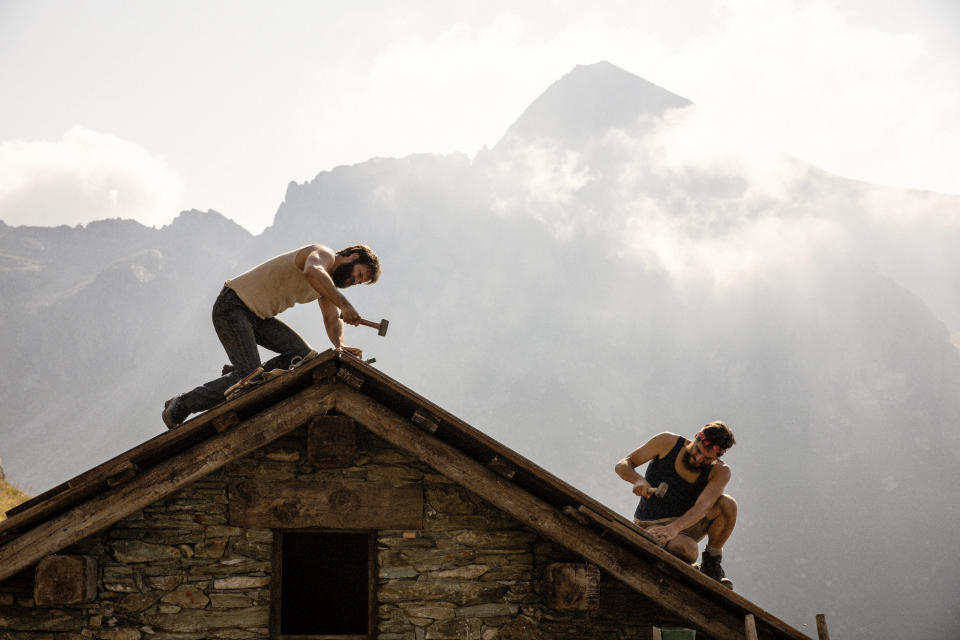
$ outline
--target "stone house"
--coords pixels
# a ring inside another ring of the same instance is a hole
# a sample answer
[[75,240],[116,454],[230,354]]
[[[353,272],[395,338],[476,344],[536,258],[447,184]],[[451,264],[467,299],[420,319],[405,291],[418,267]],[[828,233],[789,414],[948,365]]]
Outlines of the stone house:
[[305,365],[150,440],[9,511],[0,526],[0,639],[241,640],[266,638],[363,640],[518,639],[648,639],[656,626],[680,626],[698,630],[698,638],[743,639],[745,618],[755,624],[759,637],[798,640],[807,636],[667,554],[624,518],[356,358],[328,351]]

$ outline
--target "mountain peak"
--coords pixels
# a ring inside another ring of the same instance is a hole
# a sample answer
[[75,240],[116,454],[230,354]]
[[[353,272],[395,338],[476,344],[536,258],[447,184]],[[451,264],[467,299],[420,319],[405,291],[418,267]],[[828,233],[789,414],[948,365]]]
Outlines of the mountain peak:
[[549,138],[575,147],[594,135],[601,135],[611,128],[630,127],[642,116],[659,116],[671,108],[683,108],[692,102],[608,62],[604,61],[588,65],[579,65],[555,82],[528,107],[495,147],[501,148],[518,142]]

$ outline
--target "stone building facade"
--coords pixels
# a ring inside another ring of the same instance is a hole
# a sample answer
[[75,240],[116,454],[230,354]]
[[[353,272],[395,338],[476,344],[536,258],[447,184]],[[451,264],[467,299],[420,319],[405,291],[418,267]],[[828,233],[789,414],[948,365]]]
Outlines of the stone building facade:
[[670,555],[628,520],[355,357],[329,350],[298,369],[273,379],[10,509],[0,524],[0,640],[188,640],[211,639],[342,640],[647,639],[655,625],[695,628],[701,640],[742,640],[746,626],[755,625],[758,640],[808,640],[806,635]]
[[[371,530],[373,571],[371,625],[367,633],[324,637],[375,637],[381,640],[650,638],[650,625],[674,619],[657,605],[564,548],[548,540],[437,471],[357,426],[356,441],[337,462],[311,452],[307,425],[265,446],[62,551],[64,555],[94,557],[97,565],[96,593],[90,602],[66,606],[43,606],[35,601],[35,574],[28,570],[0,584],[0,639],[198,640],[204,638],[244,640],[278,637],[277,608],[271,609],[271,597],[276,598],[277,529],[237,526],[229,508],[243,482],[288,483],[322,486],[414,487],[422,496],[422,528]],[[586,601],[572,607],[546,583],[557,567],[585,571],[595,588]],[[323,526],[285,530],[330,533],[338,529]]]

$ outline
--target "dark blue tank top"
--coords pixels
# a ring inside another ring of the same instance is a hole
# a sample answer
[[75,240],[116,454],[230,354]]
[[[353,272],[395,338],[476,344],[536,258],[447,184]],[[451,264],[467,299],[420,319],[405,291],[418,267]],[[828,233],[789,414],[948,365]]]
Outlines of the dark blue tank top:
[[655,488],[665,481],[670,485],[664,498],[641,498],[634,516],[641,520],[657,520],[663,518],[680,516],[692,507],[708,483],[711,467],[704,468],[695,482],[691,483],[680,477],[675,468],[676,459],[685,445],[685,437],[679,436],[677,442],[668,454],[659,460],[655,458],[648,463],[645,477],[650,486]]

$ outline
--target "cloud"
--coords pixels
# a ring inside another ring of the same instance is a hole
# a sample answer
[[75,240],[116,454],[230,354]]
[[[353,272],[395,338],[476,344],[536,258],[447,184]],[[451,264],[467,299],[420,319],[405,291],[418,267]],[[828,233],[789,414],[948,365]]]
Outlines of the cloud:
[[594,180],[580,153],[546,141],[538,141],[514,146],[508,154],[495,157],[492,164],[486,167],[491,181],[490,201],[492,212],[506,216],[520,214],[530,216],[549,229],[555,238],[570,242],[578,230],[589,223],[590,211],[582,208],[575,200],[578,192]]
[[772,146],[827,170],[876,183],[960,193],[954,168],[960,161],[960,132],[955,115],[960,108],[960,64],[955,56],[941,55],[925,32],[895,25],[878,26],[857,16],[847,2],[763,2],[759,0],[716,0],[695,11],[693,21],[678,18],[677,9],[652,2],[633,9],[617,2],[577,8],[577,22],[553,18],[548,29],[540,25],[536,15],[520,7],[488,14],[487,20],[469,19],[393,43],[345,86],[339,87],[327,109],[333,120],[353,119],[361,112],[368,124],[356,140],[357,128],[345,122],[341,129],[356,142],[398,155],[413,151],[475,151],[483,144],[492,145],[537,93],[577,64],[608,60],[753,130]]
[[859,21],[838,2],[771,3],[754,0],[721,1],[723,27],[704,39],[698,46],[672,51],[666,64],[681,86],[671,85],[698,103],[727,112],[731,120],[738,117],[785,151],[835,173],[882,184],[960,192],[953,167],[960,159],[960,133],[955,115],[960,107],[960,65],[955,57],[939,55],[928,38],[920,32],[893,28],[883,30]]
[[0,143],[0,219],[10,225],[69,225],[84,224],[93,220],[118,217],[135,219],[147,225],[161,225],[169,222],[177,213],[177,205],[183,186],[183,180],[163,159],[152,155],[137,144],[108,133],[99,132],[75,125],[57,141],[7,141]]
[[670,111],[650,130],[637,134],[625,131],[610,132],[603,141],[604,152],[633,159],[616,167],[617,199],[612,206],[621,213],[620,235],[625,258],[639,261],[649,269],[666,273],[679,288],[706,288],[718,295],[780,277],[784,272],[805,273],[826,253],[846,252],[851,248],[847,229],[831,215],[836,211],[823,210],[801,195],[809,189],[809,168],[784,156],[751,133],[750,129],[700,107]]

